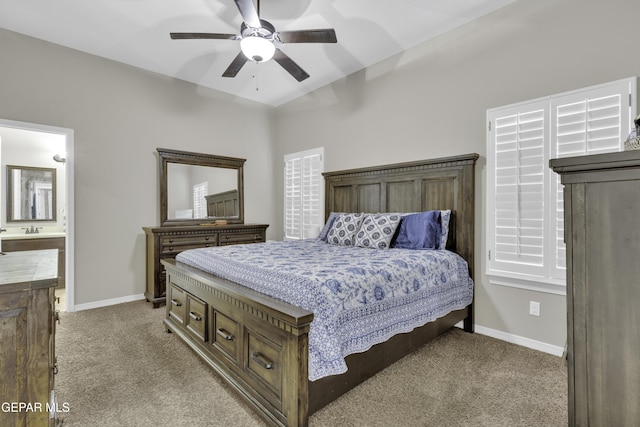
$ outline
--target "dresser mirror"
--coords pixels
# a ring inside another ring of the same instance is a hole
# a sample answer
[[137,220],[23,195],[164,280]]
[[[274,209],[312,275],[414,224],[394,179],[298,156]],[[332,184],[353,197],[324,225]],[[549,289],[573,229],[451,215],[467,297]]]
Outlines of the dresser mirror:
[[181,225],[209,224],[217,220],[224,220],[230,224],[244,224],[243,176],[244,159],[158,148],[157,150],[160,164],[160,213],[162,226]]
[[35,167],[7,165],[7,195],[6,199],[7,211],[6,222],[56,221],[56,169]]

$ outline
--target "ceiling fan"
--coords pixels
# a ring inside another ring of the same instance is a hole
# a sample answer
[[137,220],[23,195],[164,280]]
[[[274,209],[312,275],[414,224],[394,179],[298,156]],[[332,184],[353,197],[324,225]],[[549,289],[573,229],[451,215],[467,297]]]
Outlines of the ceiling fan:
[[235,77],[246,62],[251,60],[257,63],[268,61],[272,58],[296,79],[299,83],[310,76],[287,55],[276,47],[276,42],[281,43],[337,43],[335,29],[323,29],[284,31],[276,31],[274,26],[266,20],[260,19],[259,14],[260,4],[258,0],[258,8],[254,7],[253,0],[234,0],[244,21],[241,25],[239,34],[207,33],[170,33],[171,39],[209,39],[240,40],[241,50],[222,75],[224,77]]

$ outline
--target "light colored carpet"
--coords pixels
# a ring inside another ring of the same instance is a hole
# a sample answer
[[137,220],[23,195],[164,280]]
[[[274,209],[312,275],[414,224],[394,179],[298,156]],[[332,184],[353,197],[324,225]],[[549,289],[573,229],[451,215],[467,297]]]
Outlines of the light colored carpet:
[[[248,427],[265,425],[198,357],[173,335],[165,332],[162,323],[165,308],[153,309],[149,303],[141,301],[74,313],[63,313],[56,337],[59,372],[55,379],[59,403],[68,403],[69,412],[60,414],[65,426],[203,426]],[[559,358],[477,334],[467,334],[455,328],[429,344],[398,362],[310,417],[311,426],[567,426],[566,369]]]

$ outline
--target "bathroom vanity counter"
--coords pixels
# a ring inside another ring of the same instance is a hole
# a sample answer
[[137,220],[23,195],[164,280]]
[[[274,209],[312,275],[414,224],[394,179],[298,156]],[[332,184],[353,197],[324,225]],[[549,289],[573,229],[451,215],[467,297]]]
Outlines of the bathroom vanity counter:
[[3,242],[13,240],[30,240],[37,239],[60,238],[65,238],[66,234],[65,232],[43,232],[27,234],[23,233],[18,233],[2,234],[1,238]]

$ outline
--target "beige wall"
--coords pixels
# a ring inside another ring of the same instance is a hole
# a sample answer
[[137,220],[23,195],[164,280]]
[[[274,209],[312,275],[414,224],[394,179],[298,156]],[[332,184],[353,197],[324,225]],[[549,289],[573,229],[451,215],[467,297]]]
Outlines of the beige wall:
[[[486,109],[640,74],[640,57],[637,19],[640,15],[640,2],[633,0],[521,0],[506,8],[385,61],[279,108],[277,118],[278,158],[289,152],[321,146],[325,146],[325,170],[336,170],[476,152],[480,154],[476,177],[476,324],[482,327],[561,347],[566,338],[565,297],[489,284],[485,274],[486,235],[485,228]],[[528,314],[530,300],[541,302],[541,317],[533,317]],[[278,183],[283,181],[279,170]]]
[[3,61],[0,76],[0,118],[74,129],[75,227],[75,304],[84,304],[143,294],[145,285],[145,242],[142,227],[159,225],[158,172],[155,151],[157,147],[169,148],[246,158],[245,176],[246,194],[245,215],[247,222],[275,223],[275,213],[271,195],[274,191],[273,153],[271,131],[272,113],[269,109],[189,84],[0,29],[0,57]]
[[[70,128],[75,130],[75,244],[76,304],[141,294],[144,288],[144,241],[141,226],[158,224],[156,146],[247,158],[245,173],[246,221],[269,223],[268,238],[282,238],[282,156],[287,153],[324,145],[326,171],[475,152],[480,153],[477,176],[476,241],[476,325],[561,347],[565,339],[565,297],[488,284],[485,274],[485,112],[489,108],[640,74],[637,28],[640,6],[638,0],[521,0],[511,6],[274,110],[237,100],[232,97],[6,31],[0,30],[0,50],[3,66],[0,76],[0,118]],[[529,300],[541,301],[541,318],[527,315]]]

